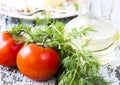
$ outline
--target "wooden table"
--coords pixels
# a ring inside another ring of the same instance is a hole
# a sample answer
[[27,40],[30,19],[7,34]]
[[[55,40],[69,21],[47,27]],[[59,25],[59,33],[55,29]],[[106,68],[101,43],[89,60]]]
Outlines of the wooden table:
[[[54,77],[51,79],[47,81],[41,82],[34,81],[24,76],[20,73],[16,67],[6,67],[0,66],[0,85],[56,85],[56,79]],[[100,72],[99,71],[100,75],[104,76],[105,79],[111,81],[113,81],[112,85],[120,85],[120,45],[119,43],[115,50],[115,53],[116,57],[110,62],[109,63],[102,66],[101,65]],[[0,16],[0,30],[7,30],[13,27],[18,24],[19,24],[20,21],[24,22],[31,25],[35,25],[34,24],[30,22],[32,21],[22,20],[21,20],[13,18],[8,17],[1,15]],[[64,20],[67,21],[69,20]]]

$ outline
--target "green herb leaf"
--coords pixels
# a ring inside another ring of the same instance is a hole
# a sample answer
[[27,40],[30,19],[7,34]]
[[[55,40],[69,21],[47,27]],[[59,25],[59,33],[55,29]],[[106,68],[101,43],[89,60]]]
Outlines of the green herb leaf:
[[78,28],[80,29],[74,28],[71,29],[73,30],[69,33],[68,34],[68,38],[69,36],[72,40],[73,39],[78,37],[81,38],[85,36],[87,36],[88,32],[96,32],[96,30],[95,30],[90,26],[83,27],[85,26]]

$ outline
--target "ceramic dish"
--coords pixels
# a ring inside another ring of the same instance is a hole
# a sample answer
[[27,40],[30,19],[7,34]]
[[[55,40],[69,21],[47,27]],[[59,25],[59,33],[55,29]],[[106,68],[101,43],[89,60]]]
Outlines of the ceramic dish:
[[[11,0],[6,1],[6,2],[1,0],[0,3],[0,14],[12,17],[24,19],[28,19],[31,20],[36,18],[37,17],[42,18],[42,19],[46,16],[50,16],[48,17],[57,19],[64,18],[73,17],[78,15],[78,11],[76,10],[76,6],[78,7],[79,7],[77,3],[77,5],[74,4],[76,3],[67,3],[67,2],[62,5],[54,7],[47,6],[45,7],[41,6],[43,7],[38,7],[39,5],[35,7],[30,7],[32,6],[28,4],[23,5],[21,2],[18,4],[18,6],[10,3],[12,3],[12,1],[15,2],[13,1],[15,0],[9,1]],[[17,4],[17,2],[15,3]],[[9,2],[10,4],[8,4]],[[33,5],[35,6],[35,4]],[[20,4],[22,5],[19,5]]]

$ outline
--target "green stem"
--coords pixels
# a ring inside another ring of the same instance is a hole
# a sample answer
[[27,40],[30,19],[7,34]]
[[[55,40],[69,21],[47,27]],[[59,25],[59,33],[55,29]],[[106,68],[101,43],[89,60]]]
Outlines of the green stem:
[[55,26],[51,25],[50,25],[55,31],[63,37],[65,36],[57,29],[56,28]]
[[73,45],[74,45],[84,58],[87,57],[81,52],[84,50],[80,50],[78,46],[72,42],[69,42]]
[[49,35],[45,36],[45,39],[44,37],[42,44],[43,42],[43,47],[48,47],[46,46],[45,45],[45,44],[48,38],[51,38],[48,36]]
[[31,33],[25,30],[22,30],[29,35],[32,39],[34,39]]
[[73,85],[72,84],[76,76],[79,65],[80,64],[77,64],[73,77],[69,85]]
[[77,50],[81,51],[80,50],[79,47],[75,44],[72,42],[69,43],[71,44],[77,48]]
[[[77,57],[79,57],[77,65],[75,69],[75,71],[71,81],[69,85],[73,85],[72,84],[76,76],[80,63],[80,56]],[[72,42],[69,42],[77,48],[77,52],[75,53],[79,52],[82,52],[80,50],[77,45]],[[84,56],[85,58],[85,56],[81,53],[83,57]]]

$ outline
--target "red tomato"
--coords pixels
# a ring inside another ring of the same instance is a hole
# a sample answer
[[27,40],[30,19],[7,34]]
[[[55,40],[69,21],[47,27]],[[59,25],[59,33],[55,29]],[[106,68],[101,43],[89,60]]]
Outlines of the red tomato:
[[54,76],[56,73],[59,67],[59,57],[56,51],[51,48],[46,48],[40,47],[34,44],[30,44],[26,46],[25,46],[19,50],[21,51],[18,52],[17,59],[17,64],[18,68],[21,72],[22,73],[28,77],[34,80],[41,80],[39,81],[47,80]]
[[16,42],[8,32],[1,32],[0,35],[0,65],[7,66],[16,66],[16,57],[19,50],[23,45],[24,44],[20,44]]

